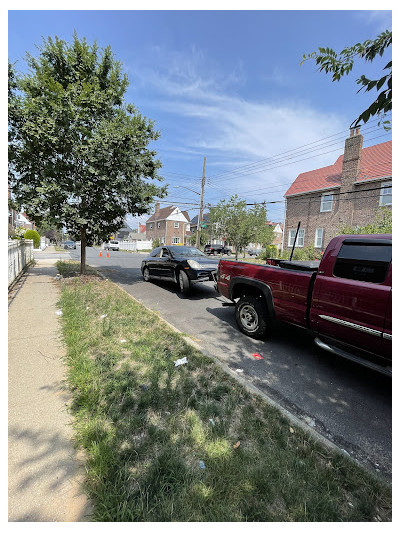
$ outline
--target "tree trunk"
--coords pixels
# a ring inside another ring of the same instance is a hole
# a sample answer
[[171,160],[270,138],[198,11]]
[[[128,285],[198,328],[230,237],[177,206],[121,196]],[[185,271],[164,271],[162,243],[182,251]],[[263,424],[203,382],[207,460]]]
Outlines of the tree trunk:
[[81,226],[81,257],[80,274],[83,275],[85,274],[86,256],[86,225]]

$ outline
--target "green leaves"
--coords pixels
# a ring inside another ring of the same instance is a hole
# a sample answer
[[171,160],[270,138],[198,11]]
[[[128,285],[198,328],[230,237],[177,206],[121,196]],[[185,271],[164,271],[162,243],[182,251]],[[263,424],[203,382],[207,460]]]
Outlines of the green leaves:
[[124,97],[128,84],[127,76],[122,73],[121,63],[115,60],[110,47],[100,51],[96,43],[89,45],[85,39],[79,40],[75,32],[72,43],[67,43],[57,37],[43,40],[38,58],[28,57],[29,73],[18,77],[11,66],[9,70],[9,100],[12,111],[9,115],[10,188],[16,201],[34,221],[44,218],[63,224],[71,234],[79,235],[82,226],[86,228],[91,240],[106,238],[121,227],[128,213],[144,214],[149,208],[155,196],[165,197],[165,187],[158,187],[153,182],[162,180],[157,171],[162,165],[148,145],[159,137],[152,122],[141,115],[132,104],[125,104]]
[[[339,55],[333,50],[329,48],[319,48],[319,53],[315,52],[307,55],[303,54],[303,59],[300,64],[302,65],[306,60],[314,60],[319,67],[319,71],[332,74],[332,81],[339,81],[344,75],[348,75],[353,69],[355,59],[358,57],[367,61],[372,61],[377,55],[382,56],[385,51],[392,43],[392,32],[388,30],[382,33],[374,40],[367,40],[363,43],[358,43],[351,47],[348,47],[342,50]],[[362,85],[360,90],[364,89],[367,92],[375,89],[379,92],[386,83],[386,88],[382,91],[368,109],[365,110],[351,125],[356,126],[362,122],[366,123],[371,116],[383,114],[389,112],[392,108],[392,62],[390,61],[382,70],[389,70],[389,73],[377,80],[370,80],[363,75],[355,83]],[[387,125],[388,121],[383,122]]]

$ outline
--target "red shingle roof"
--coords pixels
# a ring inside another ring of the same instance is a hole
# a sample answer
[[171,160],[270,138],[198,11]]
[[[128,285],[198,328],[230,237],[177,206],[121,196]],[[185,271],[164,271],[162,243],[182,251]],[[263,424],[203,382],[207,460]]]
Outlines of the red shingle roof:
[[[343,161],[343,155],[341,155],[333,165],[303,173],[298,176],[287,191],[284,196],[287,196],[304,193],[336,186],[340,186],[341,176]],[[360,172],[356,182],[361,182],[392,175],[392,140],[387,142],[362,149],[361,158]]]
[[[152,214],[149,219],[147,219],[146,223],[152,222],[156,220],[164,220],[170,216],[175,209],[178,209],[174,205],[163,208],[159,209],[159,210],[157,218],[155,213]],[[188,222],[190,222],[190,219],[188,214],[187,211],[182,211],[180,212],[184,215]]]

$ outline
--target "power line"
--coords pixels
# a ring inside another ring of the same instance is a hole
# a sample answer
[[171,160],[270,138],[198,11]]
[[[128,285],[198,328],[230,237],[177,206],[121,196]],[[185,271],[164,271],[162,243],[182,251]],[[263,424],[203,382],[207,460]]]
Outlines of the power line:
[[[273,156],[271,156],[249,164],[234,168],[228,171],[213,175],[208,178],[214,179],[227,174],[230,175],[236,171],[245,171],[250,168],[254,166],[258,166],[272,159],[288,154],[294,153],[300,151],[304,151],[304,148],[317,144],[322,144],[322,146],[327,143],[322,143],[322,141],[326,141],[327,139],[331,139],[340,135],[347,134],[349,130],[345,130],[340,132],[306,144],[296,148],[282,152]],[[368,127],[363,131],[369,131],[377,126],[372,127],[369,125],[380,120],[379,118],[369,121]]]
[[[339,147],[332,150],[312,155],[301,159],[297,159],[293,161],[287,161],[293,157],[290,157],[275,161],[267,166],[258,169],[251,172],[234,173],[230,176],[223,178],[221,178],[217,181],[224,181],[229,180],[231,181],[238,178],[243,178],[254,174],[271,170],[296,163],[331,153],[340,150],[341,152],[343,148]],[[390,135],[390,133],[386,133],[369,139],[367,140],[374,140],[385,136]],[[340,143],[335,143],[330,146],[333,146]],[[208,184],[211,185],[210,178]],[[281,164],[275,164],[277,163],[283,163]]]

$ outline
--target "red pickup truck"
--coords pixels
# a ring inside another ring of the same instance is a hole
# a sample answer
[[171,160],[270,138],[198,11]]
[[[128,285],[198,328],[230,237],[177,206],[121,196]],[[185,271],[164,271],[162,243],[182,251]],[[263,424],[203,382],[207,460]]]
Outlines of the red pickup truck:
[[263,338],[270,332],[274,319],[312,330],[317,346],[391,376],[392,316],[392,235],[377,235],[344,235],[333,238],[320,261],[279,261],[274,265],[265,265],[221,259],[218,267],[216,290],[231,302],[224,305],[235,305],[235,316],[239,329],[248,336],[255,338]]

